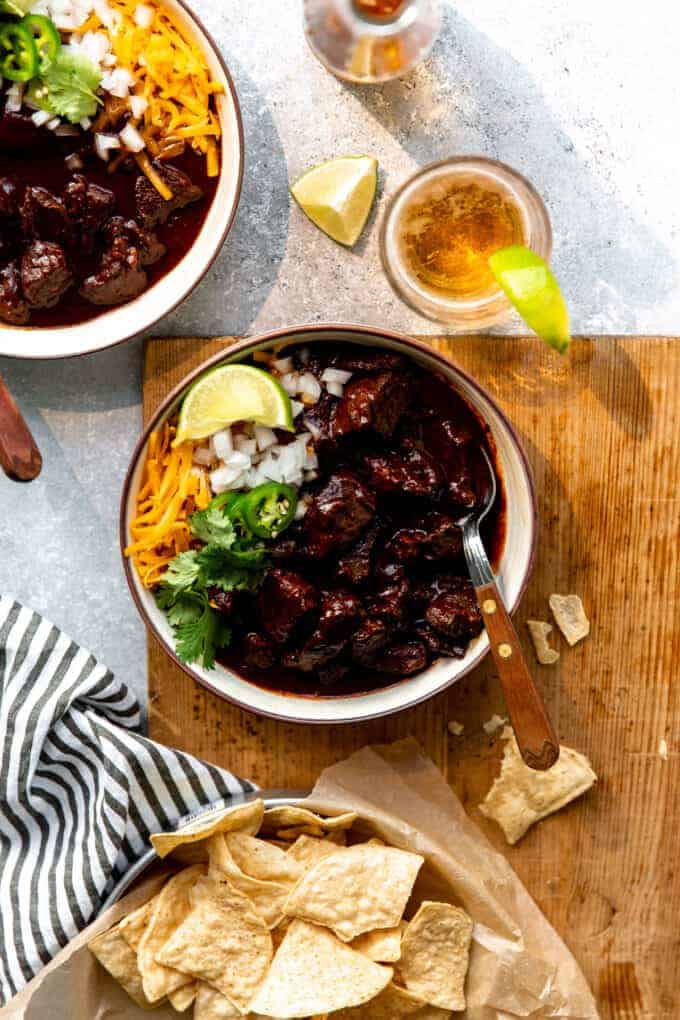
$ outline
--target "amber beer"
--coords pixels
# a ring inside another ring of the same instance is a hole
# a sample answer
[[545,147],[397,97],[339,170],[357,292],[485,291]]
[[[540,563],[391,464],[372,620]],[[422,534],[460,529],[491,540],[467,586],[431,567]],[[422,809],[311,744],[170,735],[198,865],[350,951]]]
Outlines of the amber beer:
[[360,14],[375,17],[391,17],[399,14],[402,7],[404,7],[407,0],[354,0],[354,5]]

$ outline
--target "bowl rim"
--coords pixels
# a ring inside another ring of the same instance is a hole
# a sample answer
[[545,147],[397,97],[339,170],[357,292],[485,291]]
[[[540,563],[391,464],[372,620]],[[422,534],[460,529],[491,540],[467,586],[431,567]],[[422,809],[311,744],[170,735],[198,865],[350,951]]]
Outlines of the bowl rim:
[[[432,358],[446,369],[454,369],[474,391],[490,403],[508,432],[521,463],[527,483],[530,537],[529,557],[514,600],[507,608],[511,615],[517,609],[529,583],[536,560],[538,533],[538,512],[535,480],[524,446],[515,427],[487,390],[456,363],[426,342],[384,327],[332,322],[292,325],[239,339],[225,350],[216,352],[187,374],[166,396],[157,407],[134,447],[125,476],[121,494],[119,518],[119,543],[125,577],[133,600],[147,630],[185,675],[219,698],[253,714],[283,722],[304,725],[340,725],[374,720],[412,708],[440,694],[479,665],[490,651],[489,646],[480,650],[461,672],[439,684],[435,689],[412,697],[396,707],[374,710],[363,714],[311,720],[271,709],[253,708],[247,701],[228,693],[184,663],[166,641],[151,618],[136,588],[131,560],[124,555],[127,539],[127,508],[134,474],[150,435],[182,393],[201,375],[226,358],[259,348],[273,345],[286,338],[312,337],[316,334],[338,334],[337,339],[349,333],[397,342],[416,352]],[[273,691],[282,697],[285,693]]]
[[[238,165],[232,206],[224,227],[212,253],[197,277],[181,289],[178,297],[158,315],[140,329],[118,339],[74,352],[49,355],[0,351],[1,356],[17,360],[36,361],[55,361],[79,358],[114,348],[137,338],[151,329],[162,319],[169,315],[182,303],[209,272],[222,250],[227,237],[231,230],[240,204],[245,168],[245,141],[242,112],[235,84],[223,54],[212,34],[187,0],[174,0],[198,29],[207,42],[224,75],[233,109],[238,141]],[[96,324],[100,315],[86,322]],[[187,250],[177,264],[182,265]],[[222,161],[219,180],[224,169]],[[82,324],[75,322],[74,328]],[[41,332],[51,328],[46,326]],[[107,311],[115,311],[115,307]],[[102,315],[108,310],[103,309]]]

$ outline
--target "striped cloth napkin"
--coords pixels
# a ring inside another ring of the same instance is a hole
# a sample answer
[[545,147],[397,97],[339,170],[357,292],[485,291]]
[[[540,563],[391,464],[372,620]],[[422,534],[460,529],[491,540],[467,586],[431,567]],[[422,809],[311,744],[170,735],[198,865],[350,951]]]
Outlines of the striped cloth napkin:
[[149,832],[174,828],[181,817],[220,800],[240,800],[255,787],[183,753],[159,745],[139,735],[140,709],[132,693],[92,656],[38,614],[3,595],[0,608],[0,1006],[18,992],[77,932],[94,919],[112,887],[149,847]]

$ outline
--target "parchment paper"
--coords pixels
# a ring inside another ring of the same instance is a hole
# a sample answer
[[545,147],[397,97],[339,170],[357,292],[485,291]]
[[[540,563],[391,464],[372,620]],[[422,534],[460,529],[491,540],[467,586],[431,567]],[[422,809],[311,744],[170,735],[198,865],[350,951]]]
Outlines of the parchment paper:
[[[387,747],[367,748],[323,772],[307,802],[311,808],[332,813],[351,809],[359,812],[366,835],[377,834],[399,847],[414,850],[427,858],[413,896],[445,899],[463,905],[475,922],[470,967],[466,984],[467,1010],[453,1016],[462,1020],[509,1020],[518,1017],[600,1020],[594,999],[573,957],[537,907],[504,858],[495,851],[473,823],[433,763],[422,756],[416,743],[410,739]],[[166,1005],[151,1013],[136,1006],[96,962],[86,947],[89,941],[155,892],[163,878],[156,876],[140,886],[69,944],[27,987],[0,1012],[0,1020],[149,1020],[177,1020],[179,1015]]]

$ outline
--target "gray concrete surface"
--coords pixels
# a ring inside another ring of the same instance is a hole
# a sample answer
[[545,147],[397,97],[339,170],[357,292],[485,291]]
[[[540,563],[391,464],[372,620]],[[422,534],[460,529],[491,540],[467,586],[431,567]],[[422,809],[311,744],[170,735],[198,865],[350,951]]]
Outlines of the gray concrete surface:
[[[194,294],[158,327],[157,334],[204,334],[254,331],[302,321],[341,320],[379,324],[429,334],[437,329],[395,300],[379,268],[376,228],[386,197],[417,166],[452,153],[482,152],[513,164],[535,183],[549,206],[555,233],[554,266],[570,301],[575,331],[593,333],[680,333],[680,204],[677,199],[679,145],[677,64],[680,15],[676,7],[656,0],[640,5],[611,0],[497,0],[446,2],[444,29],[430,60],[402,82],[366,89],[345,86],[327,74],[308,52],[302,34],[299,0],[193,0],[196,8],[219,41],[233,72],[243,108],[247,152],[245,185],[235,226],[215,267]],[[140,342],[70,362],[21,363],[0,359],[0,368],[24,410],[46,458],[42,478],[27,487],[0,478],[0,587],[46,613],[145,695],[145,637],[124,583],[117,542],[118,500],[124,471],[140,427]],[[348,253],[325,238],[291,205],[286,184],[306,167],[335,155],[367,152],[380,158],[382,200],[357,250]]]

